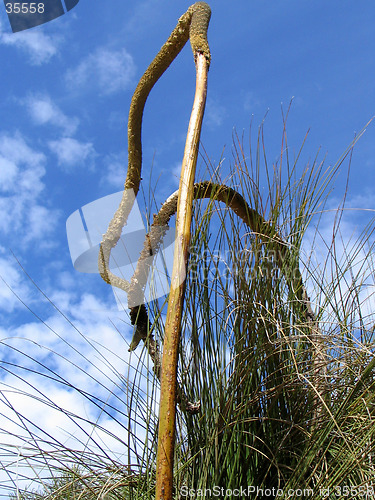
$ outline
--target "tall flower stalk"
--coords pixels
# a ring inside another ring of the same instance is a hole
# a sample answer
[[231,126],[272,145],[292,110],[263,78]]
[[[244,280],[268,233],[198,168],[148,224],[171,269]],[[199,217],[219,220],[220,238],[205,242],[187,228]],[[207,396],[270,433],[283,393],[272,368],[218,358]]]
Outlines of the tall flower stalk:
[[173,470],[175,435],[175,421],[177,397],[177,369],[181,327],[181,321],[184,303],[185,285],[191,235],[192,207],[193,205],[195,174],[201,130],[205,106],[207,90],[207,78],[209,63],[205,55],[198,52],[195,56],[197,73],[196,80],[196,92],[188,130],[183,160],[179,187],[176,220],[176,231],[173,267],[164,338],[161,378],[161,388],[156,479],[156,499],[172,499],[173,487]]

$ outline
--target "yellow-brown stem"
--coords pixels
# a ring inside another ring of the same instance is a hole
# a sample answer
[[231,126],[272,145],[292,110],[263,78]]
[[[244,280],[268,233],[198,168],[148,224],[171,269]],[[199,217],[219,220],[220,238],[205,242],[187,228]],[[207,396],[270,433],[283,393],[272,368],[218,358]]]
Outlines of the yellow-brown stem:
[[196,91],[187,136],[184,154],[180,181],[176,220],[176,234],[173,267],[166,322],[162,362],[160,406],[156,477],[156,500],[171,500],[173,491],[173,463],[175,436],[176,396],[178,351],[185,287],[185,280],[191,232],[192,211],[195,171],[198,153],[200,135],[206,100],[208,64],[207,58],[199,51],[196,55]]

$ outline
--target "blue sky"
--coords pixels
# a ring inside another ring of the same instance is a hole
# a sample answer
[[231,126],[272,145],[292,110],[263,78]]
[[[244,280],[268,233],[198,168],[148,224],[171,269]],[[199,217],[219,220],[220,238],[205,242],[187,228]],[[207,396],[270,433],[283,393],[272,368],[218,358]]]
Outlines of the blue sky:
[[[73,269],[66,238],[65,223],[70,214],[84,205],[121,189],[125,178],[127,163],[126,121],[131,97],[139,78],[190,3],[162,0],[97,2],[82,0],[71,12],[49,23],[17,34],[11,32],[4,8],[0,5],[0,276],[7,282],[0,281],[0,336],[4,345],[5,359],[32,368],[32,362],[16,354],[15,347],[50,366],[58,373],[67,372],[87,390],[92,390],[93,379],[84,378],[83,373],[100,378],[107,387],[109,365],[120,373],[127,373],[128,352],[123,339],[130,340],[131,332],[126,314],[116,312],[112,293],[97,275],[80,274]],[[209,158],[217,164],[225,146],[223,172],[230,166],[233,129],[248,136],[251,121],[255,132],[266,114],[265,137],[269,163],[276,162],[280,155],[282,124],[281,103],[285,111],[294,97],[288,123],[289,144],[292,151],[298,151],[306,132],[310,130],[301,163],[313,159],[319,148],[328,165],[336,161],[375,113],[375,8],[372,2],[285,0],[281,2],[238,0],[234,2],[213,1],[209,37],[212,56],[202,142]],[[155,196],[158,206],[178,187],[178,174],[194,92],[195,72],[191,50],[188,44],[152,92],[146,106],[143,129],[143,186],[146,193],[158,181]],[[374,209],[375,153],[375,127],[371,123],[353,152],[347,207]],[[50,398],[94,420],[97,412],[76,394],[52,382],[44,382],[32,373],[25,375]],[[76,432],[68,419],[56,422],[40,404],[27,405],[20,395],[13,393],[12,403],[25,411],[31,420],[41,420],[50,433],[64,434],[68,442]],[[14,255],[33,280],[91,341],[90,346],[38,291],[15,259]],[[331,196],[331,209],[339,205],[345,190],[346,172],[344,168]],[[360,228],[365,218],[362,212],[355,211],[349,216],[345,228],[350,233]],[[21,390],[26,387],[4,370],[1,383]],[[126,435],[126,430],[116,428],[115,419],[109,416],[102,419],[103,427]],[[2,417],[1,428],[13,433],[17,429],[14,416],[11,420]],[[22,303],[26,304],[57,333],[51,333]],[[54,357],[49,350],[57,352],[80,367],[75,369],[63,358]],[[10,416],[4,397],[0,401],[3,415]],[[14,439],[0,434],[0,442],[14,443]],[[110,390],[102,387],[99,392],[105,400]],[[120,325],[117,332],[110,321]]]

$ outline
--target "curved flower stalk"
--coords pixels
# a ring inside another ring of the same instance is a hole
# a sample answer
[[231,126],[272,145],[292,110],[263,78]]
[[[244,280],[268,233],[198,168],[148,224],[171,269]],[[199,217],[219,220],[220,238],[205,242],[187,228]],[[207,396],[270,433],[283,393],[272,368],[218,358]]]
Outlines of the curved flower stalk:
[[101,243],[98,263],[99,271],[103,280],[126,291],[129,291],[129,283],[125,280],[119,278],[109,270],[109,260],[111,251],[119,241],[123,227],[125,226],[140,186],[142,162],[142,148],[141,135],[143,111],[149,94],[155,84],[177,56],[190,37],[193,52],[195,57],[199,54],[203,54],[209,66],[210,60],[210,53],[206,35],[211,12],[209,6],[203,2],[197,2],[189,8],[185,14],[180,18],[177,25],[141,78],[132,97],[128,120],[128,169],[124,187],[123,197],[119,207],[110,223]]
[[[250,207],[242,195],[229,186],[208,181],[194,183],[193,192],[194,199],[209,199],[223,203],[245,222],[252,232],[258,234],[262,241],[272,245],[277,251],[279,269],[284,270],[285,277],[289,280],[290,290],[304,307],[306,318],[315,323],[316,319],[311,307],[299,268],[290,269],[285,263],[292,261],[289,248],[276,231],[258,212]],[[146,284],[153,260],[149,258],[151,250],[154,258],[160,248],[163,237],[168,227],[171,217],[176,215],[179,191],[175,191],[163,204],[158,213],[154,215],[154,219],[147,236],[130,285],[131,291],[136,295],[132,298],[132,302],[136,302],[140,299],[143,292],[141,286],[137,289],[136,284]],[[137,327],[129,350],[135,350],[141,340],[146,341],[150,327],[147,322],[148,317],[146,308],[143,304],[130,308],[132,318]]]

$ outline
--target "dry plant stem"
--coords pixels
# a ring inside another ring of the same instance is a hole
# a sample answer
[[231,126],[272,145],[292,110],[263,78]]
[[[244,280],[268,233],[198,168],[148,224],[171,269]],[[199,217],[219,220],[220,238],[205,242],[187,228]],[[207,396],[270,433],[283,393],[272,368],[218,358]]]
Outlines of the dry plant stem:
[[123,195],[120,205],[113,217],[106,232],[103,237],[100,247],[98,262],[99,272],[104,281],[125,291],[130,292],[130,283],[110,272],[109,263],[111,251],[117,244],[132,208],[140,187],[142,160],[142,151],[141,134],[143,113],[146,101],[150,92],[157,81],[167,69],[182,49],[190,37],[193,54],[199,53],[204,54],[209,65],[210,55],[207,39],[207,30],[210,17],[210,7],[204,2],[198,2],[189,7],[186,13],[181,16],[176,27],[158,53],[140,80],[132,97],[128,120],[128,168]]
[[185,287],[188,257],[191,234],[192,208],[193,202],[195,172],[198,154],[199,142],[206,100],[207,88],[208,63],[206,57],[200,53],[196,53],[196,91],[187,136],[184,154],[180,181],[176,220],[176,235],[174,253],[174,258],[164,338],[161,379],[161,387],[156,478],[156,500],[167,500],[172,499],[173,487],[173,461],[175,438],[175,425],[177,386],[177,374],[178,352]]
[[312,376],[312,382],[314,386],[314,392],[313,396],[314,404],[314,412],[311,424],[311,430],[317,427],[321,419],[324,415],[323,413],[327,391],[326,374],[327,376],[327,358],[324,337],[315,314],[312,309],[310,299],[304,286],[303,287],[303,301],[306,307],[305,314],[307,325],[310,332],[310,339],[313,346],[313,352],[312,367],[313,371]]

